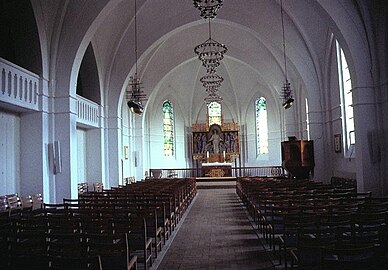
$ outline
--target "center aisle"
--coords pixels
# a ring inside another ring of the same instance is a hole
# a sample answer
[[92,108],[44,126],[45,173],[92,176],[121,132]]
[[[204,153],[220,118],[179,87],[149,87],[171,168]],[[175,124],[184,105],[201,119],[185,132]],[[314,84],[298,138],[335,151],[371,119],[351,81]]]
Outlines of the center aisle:
[[226,188],[222,189],[198,189],[198,193],[189,212],[157,269],[161,270],[184,269],[247,269],[251,270],[256,269],[275,269],[267,255],[260,241],[254,231],[249,221],[246,213],[236,193],[236,188]]

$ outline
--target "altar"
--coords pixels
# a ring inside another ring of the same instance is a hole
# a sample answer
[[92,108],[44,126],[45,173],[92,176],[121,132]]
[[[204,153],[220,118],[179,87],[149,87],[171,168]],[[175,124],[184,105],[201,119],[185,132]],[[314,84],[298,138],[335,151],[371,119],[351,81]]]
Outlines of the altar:
[[193,158],[196,162],[197,168],[201,167],[202,175],[204,177],[232,177],[232,165],[239,156],[239,126],[236,122],[226,123],[222,122],[222,126],[214,123],[209,126],[209,123],[199,124],[197,123],[192,125],[192,148]]
[[222,162],[224,163],[218,162],[214,162],[210,163],[202,163],[202,173],[204,177],[231,177],[232,175],[232,163]]

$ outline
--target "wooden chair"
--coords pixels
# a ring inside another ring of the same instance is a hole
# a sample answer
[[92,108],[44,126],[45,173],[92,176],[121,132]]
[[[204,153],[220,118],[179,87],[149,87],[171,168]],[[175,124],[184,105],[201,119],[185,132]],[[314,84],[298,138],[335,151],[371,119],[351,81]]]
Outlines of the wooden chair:
[[97,182],[93,184],[93,190],[96,192],[102,192],[103,190],[103,184],[98,182]]
[[31,215],[29,216],[25,216],[19,219],[12,222],[13,227],[12,225],[13,232],[17,233],[21,232],[22,233],[39,233],[44,234],[48,232],[48,225],[47,220],[44,216],[36,215],[38,216]]
[[156,208],[151,207],[150,209],[144,209],[139,212],[146,220],[146,227],[147,235],[153,239],[152,241],[152,245],[154,248],[155,259],[157,256],[159,251],[161,251],[162,247],[162,231],[163,231],[162,227],[159,223],[158,220],[158,216]]
[[121,238],[117,238],[117,236],[113,235],[108,235],[104,234],[100,235],[87,235],[87,241],[89,249],[89,254],[93,256],[99,256],[100,260],[101,269],[114,270],[121,270],[123,269],[128,270],[133,269],[137,269],[137,256],[131,254],[129,246],[128,238],[128,234],[126,232]]
[[47,258],[49,266],[49,269],[62,270],[73,269],[80,270],[93,269],[97,269],[99,266],[97,258],[93,258],[88,255],[88,247],[81,234],[73,233],[66,234],[54,233],[50,233],[46,235],[47,253]]
[[292,213],[290,214],[286,214],[284,217],[283,233],[279,237],[279,252],[280,264],[282,264],[282,256],[284,259],[285,265],[287,268],[287,261],[289,250],[297,248],[298,238],[299,233],[300,235],[302,230],[309,230],[312,234],[317,232],[318,226],[318,217],[315,215],[308,215],[300,213]]
[[8,246],[8,236],[11,231],[11,226],[12,224],[10,219],[9,218],[8,212],[0,212],[0,251],[1,249],[0,256],[0,262],[6,262],[7,260],[8,252],[7,254]]
[[136,217],[134,214],[131,218],[131,232],[128,236],[128,241],[130,249],[137,257],[138,262],[142,262],[144,265],[144,269],[147,270],[152,264],[152,238],[149,237],[146,229],[147,227],[145,218],[140,216]]
[[8,210],[10,215],[19,214],[21,210],[21,204],[19,196],[16,194],[8,194],[10,195],[6,195],[6,198]]
[[348,246],[344,247],[323,247],[321,255],[321,264],[323,270],[327,269],[334,270],[356,270],[373,269],[377,269],[375,264],[376,260],[376,256],[373,244],[370,246],[358,246],[352,247]]
[[101,267],[100,257],[98,256],[56,256],[50,255],[47,257],[48,263],[48,269],[53,270],[103,270],[102,265]]
[[42,208],[43,203],[43,199],[42,195],[38,193],[39,194],[35,194],[31,195],[32,203],[32,210],[35,212],[39,212]]
[[13,233],[8,235],[8,247],[7,252],[8,256],[7,260],[8,269],[47,269],[48,263],[46,259],[46,245],[45,234],[40,232],[19,232]]
[[78,183],[77,187],[78,191],[78,194],[82,194],[86,192],[88,192],[88,183]]
[[297,242],[296,248],[290,250],[291,266],[292,270],[297,264],[298,269],[304,269],[308,270],[313,269],[320,269],[320,266],[322,254],[322,249],[326,247],[333,247],[336,242],[338,237],[338,233],[336,229],[307,229],[303,228],[298,231]]
[[83,234],[103,234],[105,233],[114,234],[114,222],[110,219],[95,218],[94,216],[89,217],[85,216],[82,216],[80,220],[80,225],[81,223],[80,229]]
[[66,204],[55,204],[43,203],[42,206],[42,212],[44,216],[52,218],[59,218],[66,219],[71,217],[72,215],[71,211],[68,209]]
[[20,199],[20,207],[21,207],[23,211],[28,211],[28,212],[32,211],[32,197],[31,195],[27,195],[25,196],[21,196]]
[[8,212],[8,210],[7,197],[5,196],[0,196],[0,213],[7,212]]

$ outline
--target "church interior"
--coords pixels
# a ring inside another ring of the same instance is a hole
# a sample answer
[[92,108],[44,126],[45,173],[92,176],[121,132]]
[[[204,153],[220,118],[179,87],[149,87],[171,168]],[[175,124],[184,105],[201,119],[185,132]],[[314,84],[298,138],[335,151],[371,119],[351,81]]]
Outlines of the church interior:
[[[382,0],[71,0],[0,0],[0,251],[0,269],[61,269],[283,269],[289,267],[300,269],[379,269],[388,262],[388,139],[388,4]],[[251,229],[255,243],[254,252],[241,242],[232,250],[223,248],[232,243],[234,224],[227,223],[245,215],[243,226]],[[77,252],[89,256],[65,256],[71,239],[65,241],[62,229],[78,237]],[[241,255],[243,259],[219,262],[208,254],[218,255],[216,244],[225,243],[218,251],[225,257]],[[114,266],[113,254],[126,253],[124,265]],[[213,231],[215,224],[224,230],[223,238]],[[307,228],[316,241],[305,239]],[[104,236],[108,243],[98,246]],[[317,258],[313,263],[305,256]],[[30,264],[39,256],[39,263]]]

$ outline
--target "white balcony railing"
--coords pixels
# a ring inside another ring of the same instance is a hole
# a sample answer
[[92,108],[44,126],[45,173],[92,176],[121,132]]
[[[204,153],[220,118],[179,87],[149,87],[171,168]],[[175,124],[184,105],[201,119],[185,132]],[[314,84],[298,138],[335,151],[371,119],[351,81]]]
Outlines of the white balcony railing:
[[38,101],[39,89],[39,76],[4,59],[0,58],[0,101],[1,101],[28,109],[37,110],[39,109]]
[[94,127],[98,128],[99,126],[100,113],[99,112],[99,105],[81,96],[77,95],[77,112],[78,116],[77,121],[78,123],[92,127]]

